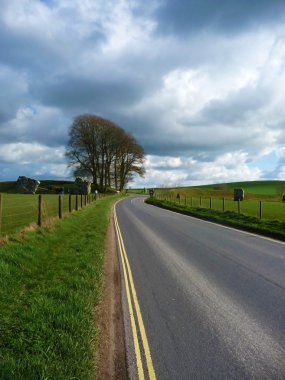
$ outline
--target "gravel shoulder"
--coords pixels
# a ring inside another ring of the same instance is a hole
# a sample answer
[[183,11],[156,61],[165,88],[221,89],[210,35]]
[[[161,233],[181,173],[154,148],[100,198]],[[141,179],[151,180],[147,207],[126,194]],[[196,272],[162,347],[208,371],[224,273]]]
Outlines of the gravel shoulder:
[[99,308],[98,319],[99,332],[98,351],[98,359],[97,374],[96,378],[101,380],[110,379],[124,380],[128,378],[126,361],[125,340],[123,314],[121,296],[121,280],[118,257],[116,243],[116,238],[114,224],[113,212],[112,210],[108,231],[107,240],[106,255],[104,273],[102,300]]

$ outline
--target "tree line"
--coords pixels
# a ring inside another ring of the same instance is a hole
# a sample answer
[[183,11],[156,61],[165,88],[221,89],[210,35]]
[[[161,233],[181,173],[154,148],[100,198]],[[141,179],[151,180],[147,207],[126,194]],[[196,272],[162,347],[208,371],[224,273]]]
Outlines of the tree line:
[[97,191],[104,192],[111,187],[121,191],[125,188],[128,182],[132,180],[135,173],[143,176],[145,172],[144,165],[144,151],[141,145],[139,145],[133,136],[111,121],[95,115],[89,114],[76,116],[71,126],[69,132],[69,140],[66,149],[66,155],[70,165],[73,169],[74,176],[78,176],[91,179]]

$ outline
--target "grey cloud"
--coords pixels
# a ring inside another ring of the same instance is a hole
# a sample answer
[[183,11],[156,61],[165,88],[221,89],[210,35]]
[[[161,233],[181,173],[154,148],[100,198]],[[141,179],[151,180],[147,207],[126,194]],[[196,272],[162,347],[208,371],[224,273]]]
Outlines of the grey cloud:
[[210,123],[217,123],[227,125],[240,125],[252,115],[264,107],[268,102],[271,90],[268,88],[262,88],[258,87],[250,87],[243,88],[239,91],[235,92],[229,94],[226,99],[218,100],[213,100],[208,103],[200,113],[200,122],[205,124]]
[[187,0],[174,1],[170,0],[165,0],[157,11],[156,15],[159,21],[159,31],[162,33],[187,34],[192,32],[196,32],[200,30],[215,30],[218,32],[231,32],[235,33],[253,26],[258,26],[259,23],[274,23],[283,19],[285,10],[285,4],[283,0],[275,0],[271,1],[265,0],[209,0],[195,0],[191,1]]
[[146,86],[142,83],[138,83],[131,79],[127,80],[119,78],[116,78],[112,81],[102,78],[102,80],[93,78],[87,79],[83,77],[75,77],[67,75],[61,78],[53,80],[50,82],[39,82],[30,89],[34,97],[38,97],[44,105],[54,106],[72,110],[72,113],[79,112],[85,112],[104,113],[109,111],[113,108],[125,107],[130,106],[141,98],[147,90]]

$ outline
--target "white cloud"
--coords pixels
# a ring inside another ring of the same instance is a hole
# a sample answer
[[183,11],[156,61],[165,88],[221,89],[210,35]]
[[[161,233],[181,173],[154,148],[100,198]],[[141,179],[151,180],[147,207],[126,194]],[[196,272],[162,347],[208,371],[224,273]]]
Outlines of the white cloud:
[[146,175],[144,179],[136,179],[136,184],[143,187],[162,186],[176,186],[193,185],[211,183],[221,183],[242,180],[256,180],[262,178],[262,171],[257,167],[251,167],[249,164],[250,160],[246,152],[236,151],[237,152],[227,153],[217,157],[214,161],[198,161],[192,158],[188,158],[184,160],[178,157],[163,157],[147,156],[146,163]]
[[49,148],[43,145],[35,143],[11,143],[9,144],[0,145],[0,160],[6,164],[13,163],[17,163],[21,166],[23,164],[32,164],[38,161],[43,163],[48,162],[61,163],[64,158],[64,147],[56,148]]

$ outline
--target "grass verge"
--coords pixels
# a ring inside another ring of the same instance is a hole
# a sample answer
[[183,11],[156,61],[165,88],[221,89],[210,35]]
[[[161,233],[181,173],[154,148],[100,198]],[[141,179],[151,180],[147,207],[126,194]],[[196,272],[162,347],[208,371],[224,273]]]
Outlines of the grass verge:
[[111,205],[117,197],[112,196],[101,200],[59,222],[51,229],[44,229],[11,239],[7,244],[0,247],[0,305],[1,309],[0,320],[0,379],[6,379],[85,379],[91,379],[94,375],[97,332],[95,307],[100,301],[104,259],[105,241]]
[[181,205],[171,202],[154,198],[147,198],[146,203],[166,209],[202,219],[208,220],[247,231],[256,233],[270,237],[279,239],[285,241],[285,222],[282,222],[274,220],[261,220],[255,217],[243,215],[228,211],[224,212],[219,211]]

